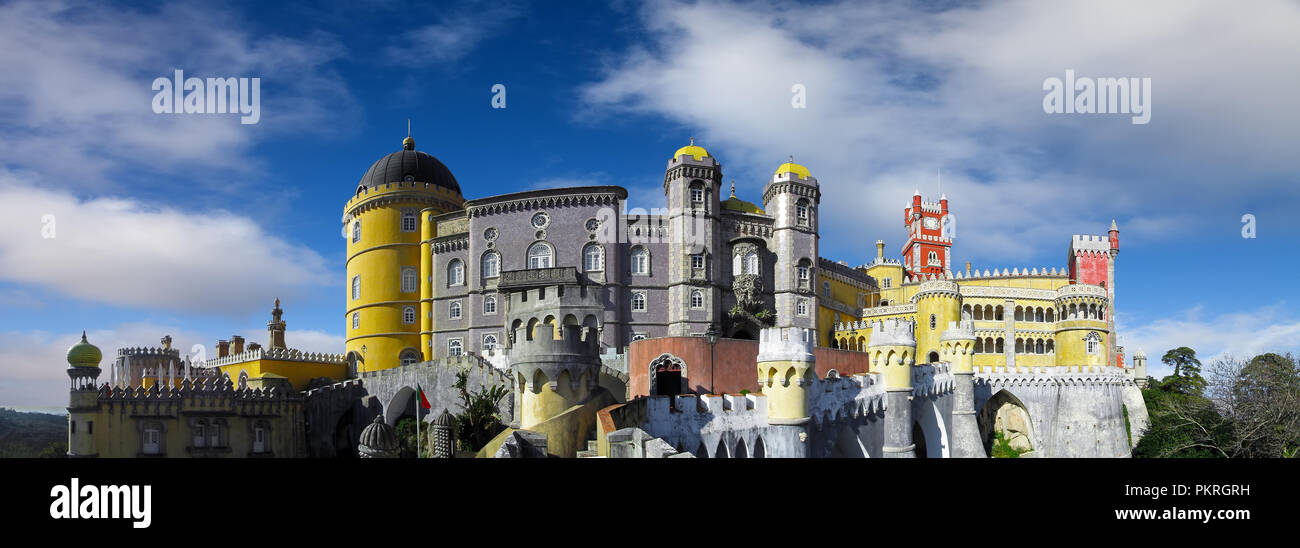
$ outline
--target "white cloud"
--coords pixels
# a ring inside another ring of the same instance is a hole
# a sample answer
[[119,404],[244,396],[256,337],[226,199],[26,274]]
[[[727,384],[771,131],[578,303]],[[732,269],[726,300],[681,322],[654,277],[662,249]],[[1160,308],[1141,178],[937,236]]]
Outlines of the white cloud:
[[[682,125],[722,161],[745,194],[756,194],[775,166],[791,153],[820,179],[823,191],[823,231],[877,234],[851,242],[827,242],[868,257],[875,237],[885,237],[893,250],[902,241],[901,210],[915,188],[937,195],[935,169],[944,168],[943,186],[961,223],[958,246],[963,254],[1001,262],[982,266],[1042,266],[1016,263],[1062,246],[1071,233],[1103,234],[1114,216],[1128,237],[1168,238],[1223,216],[1214,214],[1270,192],[1273,204],[1300,193],[1283,179],[1300,168],[1300,156],[1283,152],[1283,144],[1300,141],[1300,111],[1291,107],[1293,90],[1300,87],[1300,73],[1279,69],[1300,64],[1300,35],[1287,30],[1300,26],[1300,5],[1273,1],[1259,2],[1249,10],[1202,2],[1097,3],[1002,2],[939,11],[920,5],[863,5],[853,2],[795,6],[772,2],[662,2],[645,5],[640,18],[649,39],[623,52],[599,80],[583,87],[584,118],[602,121],[629,113],[662,116]],[[1132,125],[1128,117],[1047,115],[1042,112],[1043,79],[1063,77],[1066,69],[1097,77],[1152,77],[1152,123]],[[793,84],[806,86],[807,109],[790,108]]]
[[[139,307],[203,314],[242,314],[279,296],[288,297],[337,282],[324,258],[313,250],[286,241],[264,230],[251,219],[226,211],[185,211],[169,208],[155,208],[131,199],[106,197],[82,201],[67,193],[41,189],[0,171],[0,240],[0,279],[43,287],[70,297],[129,308]],[[53,215],[53,238],[45,238],[45,215]]]
[[1205,317],[1203,305],[1192,307],[1176,315],[1161,318],[1149,323],[1132,327],[1123,326],[1123,315],[1116,318],[1122,323],[1118,328],[1129,359],[1139,348],[1148,355],[1148,371],[1151,376],[1161,378],[1172,373],[1172,369],[1162,364],[1160,360],[1164,353],[1172,349],[1185,346],[1194,349],[1203,365],[1224,357],[1249,358],[1262,353],[1300,352],[1300,321],[1284,301],[1252,311],[1240,311],[1220,314],[1209,318]]
[[[0,406],[51,411],[67,405],[69,379],[66,374],[66,350],[79,341],[81,331],[53,333],[46,331],[0,331],[0,363],[7,364],[0,376]],[[119,348],[136,347],[159,347],[162,335],[173,336],[173,347],[180,349],[183,356],[189,356],[194,345],[202,345],[209,358],[216,340],[229,338],[229,334],[202,334],[178,326],[147,323],[125,323],[106,329],[91,329],[87,331],[88,340],[100,348],[103,354],[101,381],[108,382],[108,367]],[[288,330],[285,341],[292,348],[318,352],[342,353],[345,339],[340,335],[315,330]],[[267,343],[264,327],[239,332],[249,342]]]
[[[43,184],[88,188],[118,188],[114,177],[129,168],[142,166],[152,172],[183,173],[189,185],[200,184],[206,177],[221,178],[221,189],[240,183],[221,174],[249,174],[259,165],[245,157],[253,144],[270,131],[311,126],[313,132],[340,126],[354,108],[351,95],[328,64],[344,53],[334,38],[318,34],[302,40],[251,34],[233,15],[211,7],[167,4],[154,13],[78,2],[18,2],[0,4],[0,166],[33,172]],[[175,69],[185,70],[187,77],[261,77],[261,123],[241,126],[237,116],[155,114],[151,107],[153,79],[171,76]],[[134,178],[116,182],[136,186],[142,183]]]
[[522,10],[510,3],[469,2],[450,12],[440,14],[438,22],[418,27],[403,33],[395,43],[385,50],[390,61],[406,65],[425,65],[439,63],[449,63],[461,60],[488,38],[502,30],[510,20],[522,15]]

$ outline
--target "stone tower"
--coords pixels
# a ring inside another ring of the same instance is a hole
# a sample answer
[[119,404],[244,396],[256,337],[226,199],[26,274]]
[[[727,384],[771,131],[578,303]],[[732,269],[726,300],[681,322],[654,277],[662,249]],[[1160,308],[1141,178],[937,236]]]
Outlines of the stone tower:
[[952,416],[952,456],[959,458],[982,458],[986,457],[976,417],[973,374],[974,343],[975,339],[973,320],[963,319],[959,322],[949,322],[941,337],[941,359],[950,364],[954,380],[954,396]]
[[280,300],[276,298],[272,312],[272,320],[267,322],[268,336],[268,348],[287,348],[285,341],[286,322],[283,321],[282,316],[283,312],[280,306]]
[[1133,357],[1134,377],[1135,383],[1141,388],[1146,388],[1149,383],[1147,372],[1147,357],[1144,350],[1140,349],[1135,352]]
[[[1106,305],[1104,322],[1108,333],[1114,334],[1114,309],[1115,261],[1119,252],[1119,231],[1113,219],[1107,237],[1096,235],[1073,235],[1068,254],[1068,270],[1070,284],[1086,284],[1099,286],[1105,289]],[[1108,338],[1104,348],[1104,364],[1117,365],[1114,348]]]
[[[710,323],[721,314],[721,290],[718,284],[721,261],[726,260],[719,251],[720,244],[717,217],[720,205],[719,196],[722,178],[721,166],[703,147],[695,146],[693,137],[690,144],[677,150],[668,162],[663,183],[668,207],[669,246],[668,267],[669,278],[668,301],[668,336],[683,336],[704,333]],[[703,306],[693,306],[692,297],[697,291]]]
[[70,393],[69,404],[67,408],[69,425],[68,432],[67,454],[71,457],[97,457],[97,446],[95,438],[93,418],[96,414],[98,393],[97,379],[101,372],[99,366],[102,356],[100,349],[88,342],[84,331],[81,340],[68,349],[67,358],[70,367],[66,371],[70,379]]
[[769,424],[800,425],[808,422],[808,390],[816,373],[814,347],[816,343],[816,332],[808,328],[787,327],[762,328],[760,335],[759,352],[757,358],[757,374],[761,391],[768,399]]
[[781,164],[765,187],[763,193],[764,209],[773,217],[772,250],[775,255],[773,292],[776,310],[777,326],[817,329],[817,289],[814,285],[817,278],[814,271],[818,254],[818,209],[820,194],[818,183],[805,166],[794,163],[792,157],[790,162]]
[[432,222],[432,215],[460,208],[464,201],[457,181],[447,168],[433,156],[415,150],[415,141],[409,136],[402,142],[402,149],[377,160],[362,177],[344,208],[342,226],[346,240],[345,321],[346,348],[350,365],[358,373],[397,367],[403,354],[414,354],[429,359],[431,326],[421,302],[422,290],[432,275],[427,266],[428,252],[422,253],[422,224]]
[[886,394],[885,436],[883,451],[883,457],[904,458],[914,457],[915,445],[912,438],[912,369],[915,363],[916,344],[914,323],[900,319],[885,319],[873,324],[868,350],[871,367],[882,372],[884,378]]

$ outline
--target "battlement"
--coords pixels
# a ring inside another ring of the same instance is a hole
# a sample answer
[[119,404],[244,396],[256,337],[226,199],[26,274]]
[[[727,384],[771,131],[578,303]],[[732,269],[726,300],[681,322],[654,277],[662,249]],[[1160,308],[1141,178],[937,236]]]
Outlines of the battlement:
[[1107,293],[1104,287],[1095,285],[1078,283],[1080,284],[1071,284],[1060,287],[1057,291],[1057,298],[1082,297],[1091,297],[1101,299],[1107,299]]
[[954,297],[960,297],[959,287],[956,282],[944,279],[930,279],[919,284],[917,292],[911,299],[915,302],[924,297],[930,295],[948,295]]
[[514,340],[511,353],[513,363],[518,363],[537,358],[556,356],[579,356],[597,359],[600,353],[599,334],[596,329],[575,325],[562,325],[558,333],[549,324],[539,323],[532,329],[533,333],[531,340],[528,336],[529,326],[518,327],[514,332]]
[[872,335],[868,347],[891,346],[915,347],[915,322],[899,318],[890,318],[871,322]]
[[788,361],[805,362],[811,364],[815,362],[814,350],[816,343],[816,333],[812,329],[793,327],[771,327],[761,329],[757,362]]
[[378,198],[397,195],[406,192],[414,192],[419,194],[411,197],[417,202],[426,200],[434,197],[444,199],[459,205],[464,202],[463,197],[451,190],[440,185],[431,183],[395,181],[372,187],[359,188],[357,194],[346,202],[344,209],[344,222],[346,222],[353,213],[354,209],[367,201]]
[[202,379],[183,379],[175,387],[156,384],[148,388],[140,387],[111,387],[106,384],[100,387],[97,394],[97,401],[103,404],[145,402],[175,400],[203,399],[202,406],[213,406],[213,398],[231,402],[276,400],[284,401],[301,399],[299,395],[291,389],[275,386],[268,388],[251,388],[237,389],[229,378],[220,378],[211,377]]
[[308,352],[296,349],[282,348],[264,348],[260,347],[224,357],[209,359],[202,363],[199,367],[212,368],[263,359],[317,363],[325,363],[337,365],[346,364],[346,356],[342,354],[335,354]]
[[[463,371],[476,368],[479,373],[498,382],[505,383],[512,383],[512,378],[508,372],[494,367],[492,363],[477,355],[470,353],[460,355],[443,357],[433,360],[419,362],[373,371],[359,372],[355,380],[363,382],[367,380],[372,380],[393,377],[403,378],[415,371],[439,368],[452,369]],[[336,389],[345,387],[350,380],[332,384],[315,390]]]
[[946,330],[941,334],[941,341],[956,340],[973,340],[975,337],[973,320],[964,320],[962,321],[950,321]]
[[180,354],[179,349],[173,348],[141,347],[131,347],[129,348],[119,348],[116,353],[118,357],[128,356],[132,357],[143,356],[151,356],[179,358]]
[[1111,248],[1111,242],[1109,238],[1105,236],[1095,235],[1081,235],[1077,234],[1072,236],[1071,247],[1071,252],[1086,251],[1093,251],[1110,253]]
[[955,386],[950,364],[942,362],[923,365],[918,365],[911,368],[913,396],[934,396],[953,392]]

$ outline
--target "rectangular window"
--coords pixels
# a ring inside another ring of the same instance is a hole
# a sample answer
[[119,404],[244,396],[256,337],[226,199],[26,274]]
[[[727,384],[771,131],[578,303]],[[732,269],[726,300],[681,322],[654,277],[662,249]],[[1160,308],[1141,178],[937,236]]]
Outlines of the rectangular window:
[[417,275],[415,267],[403,267],[401,274],[401,291],[409,293],[417,291]]
[[704,202],[704,192],[702,188],[691,188],[691,196],[692,202],[696,203],[700,203]]
[[417,231],[416,213],[414,209],[405,209],[402,211],[401,228],[402,232],[413,232]]
[[691,256],[691,260],[692,268],[700,269],[704,268],[705,264],[704,256],[698,254]]

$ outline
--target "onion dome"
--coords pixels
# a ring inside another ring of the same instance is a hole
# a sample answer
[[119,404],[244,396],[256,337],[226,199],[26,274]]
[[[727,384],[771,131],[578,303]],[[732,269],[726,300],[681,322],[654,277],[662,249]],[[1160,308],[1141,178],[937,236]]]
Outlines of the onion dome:
[[765,214],[764,210],[755,204],[738,198],[735,193],[735,184],[733,179],[731,186],[731,194],[729,198],[721,202],[721,208],[725,210],[737,211],[746,213],[757,214]]
[[74,367],[98,367],[102,357],[102,353],[98,347],[88,343],[84,330],[80,341],[68,349],[66,357],[69,364]]
[[774,173],[774,178],[780,176],[785,173],[791,173],[796,174],[805,179],[811,177],[810,172],[806,167],[793,162],[792,156],[789,161],[780,165]]
[[677,159],[684,155],[691,155],[696,161],[701,161],[706,157],[710,156],[706,149],[695,145],[692,137],[689,145],[679,148],[674,154],[673,158]]
[[359,450],[366,456],[387,456],[396,455],[399,448],[397,436],[395,429],[384,422],[382,415],[376,415],[373,422],[362,431],[359,442]]
[[373,188],[389,183],[407,182],[426,183],[437,185],[460,194],[461,192],[458,182],[446,166],[432,155],[415,150],[415,141],[409,136],[403,140],[403,149],[376,160],[363,176],[358,184],[358,191],[362,188]]

